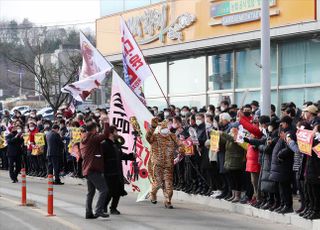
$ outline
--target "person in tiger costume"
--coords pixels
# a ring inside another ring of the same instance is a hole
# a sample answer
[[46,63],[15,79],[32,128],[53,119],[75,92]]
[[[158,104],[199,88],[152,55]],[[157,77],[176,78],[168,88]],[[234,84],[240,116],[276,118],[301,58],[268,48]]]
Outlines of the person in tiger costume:
[[[173,194],[173,182],[174,160],[174,153],[177,149],[180,153],[184,153],[182,143],[178,140],[175,134],[171,133],[168,127],[168,123],[165,121],[159,123],[157,118],[153,118],[151,122],[151,126],[146,135],[146,140],[150,143],[151,147],[151,157],[149,163],[149,172],[151,173],[152,183],[152,188],[150,194],[150,199],[153,204],[157,204],[157,193],[160,188],[162,188],[165,199],[164,203],[166,208],[172,209],[173,207],[171,201]],[[159,132],[154,133],[157,127]]]

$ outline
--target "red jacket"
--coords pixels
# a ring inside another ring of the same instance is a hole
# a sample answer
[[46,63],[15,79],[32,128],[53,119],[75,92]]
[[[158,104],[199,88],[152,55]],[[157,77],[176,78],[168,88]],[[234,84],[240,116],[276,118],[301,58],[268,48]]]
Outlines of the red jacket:
[[[260,172],[259,155],[259,151],[251,145],[249,145],[248,148],[246,156],[246,171],[249,172],[253,172],[258,173]],[[247,130],[256,138],[260,139],[262,136],[263,135],[258,126],[253,124],[251,121],[253,119],[250,117],[244,117],[244,116],[240,118],[240,124]]]

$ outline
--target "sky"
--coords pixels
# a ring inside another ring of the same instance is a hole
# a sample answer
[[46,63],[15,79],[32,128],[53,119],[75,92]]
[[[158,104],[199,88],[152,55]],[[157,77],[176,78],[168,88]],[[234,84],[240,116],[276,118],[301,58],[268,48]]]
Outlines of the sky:
[[32,22],[38,25],[44,25],[48,26],[53,25],[60,25],[82,23],[92,22],[90,23],[94,24],[95,20],[98,18],[100,13],[99,6],[100,0],[0,0],[0,20],[10,20],[14,19],[20,23],[24,18],[28,18]]

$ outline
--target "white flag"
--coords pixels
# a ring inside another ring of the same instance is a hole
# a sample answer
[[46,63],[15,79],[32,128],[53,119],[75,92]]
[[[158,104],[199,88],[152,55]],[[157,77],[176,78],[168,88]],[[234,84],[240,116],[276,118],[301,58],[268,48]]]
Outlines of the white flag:
[[[130,183],[133,192],[140,192],[136,201],[141,201],[145,199],[151,188],[151,184],[149,180],[148,164],[150,157],[150,144],[145,140],[146,131],[153,116],[138,98],[119,76],[113,70],[112,87],[112,91],[110,103],[110,111],[109,115],[110,123],[114,125],[118,128],[118,133],[125,139],[125,143],[122,146],[122,151],[127,154],[134,152],[134,145],[136,148],[136,162],[127,163],[127,165],[123,164],[124,176]],[[135,127],[139,126],[140,134],[137,138],[136,145],[135,144],[133,132],[137,130],[137,128],[133,129],[133,123]],[[134,123],[131,119],[135,119]]]
[[104,70],[109,70],[113,67],[101,54],[91,43],[85,36],[81,31],[80,34],[80,42],[81,52],[83,60],[82,66],[79,78],[79,80],[82,80]]
[[139,47],[131,33],[128,28],[123,18],[121,18],[121,36],[123,60],[124,77],[126,82],[139,98],[145,105],[145,97],[143,93],[143,84],[144,80],[153,75],[153,74],[149,66],[146,62],[142,53]]
[[93,75],[88,78],[69,84],[62,88],[61,91],[64,93],[70,93],[73,97],[75,100],[83,102],[94,90],[99,88],[102,82],[108,73],[106,70],[104,70]]

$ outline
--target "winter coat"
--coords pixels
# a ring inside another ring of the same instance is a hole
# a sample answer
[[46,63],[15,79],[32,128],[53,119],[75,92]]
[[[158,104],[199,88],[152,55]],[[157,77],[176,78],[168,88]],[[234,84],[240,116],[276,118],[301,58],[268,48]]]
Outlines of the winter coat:
[[[252,172],[259,173],[260,171],[259,157],[259,153],[258,149],[251,145],[249,145],[248,148],[246,158],[247,159],[246,166],[246,171],[248,172]],[[263,134],[262,133],[257,126],[251,123],[250,120],[252,118],[248,117],[241,117],[240,119],[240,123],[244,128],[245,129],[249,131],[255,138],[259,139],[261,138]]]
[[47,157],[61,157],[63,156],[64,144],[60,135],[57,133],[51,130],[46,136],[47,148]]
[[7,147],[7,156],[10,157],[22,156],[23,152],[23,147],[24,141],[21,135],[19,136],[17,136],[17,132],[11,132],[13,133],[9,133],[6,137]]
[[221,143],[225,145],[225,158],[224,167],[227,171],[234,170],[243,170],[245,166],[245,150],[241,147],[235,142],[234,141],[233,137],[225,133],[221,133],[220,135],[220,139]]
[[[219,150],[217,154],[217,160],[219,172],[221,174],[226,173],[226,171],[224,167],[225,159],[225,154],[226,148],[225,144],[221,142],[220,144],[219,142]],[[221,127],[220,130],[224,132],[229,133],[231,125],[230,126],[230,123],[224,127]]]
[[100,145],[102,141],[108,138],[109,134],[109,124],[105,122],[104,128],[104,132],[103,134],[99,134],[85,133],[80,144],[80,148],[81,158],[83,159],[82,168],[83,172],[83,176],[87,176],[90,172],[94,172],[103,173],[104,171],[104,164],[102,156],[101,151]]
[[271,166],[270,175],[269,179],[276,182],[281,182],[290,181],[292,178],[292,174],[293,158],[294,154],[292,150],[287,146],[284,140],[279,138],[272,152],[272,161]]

